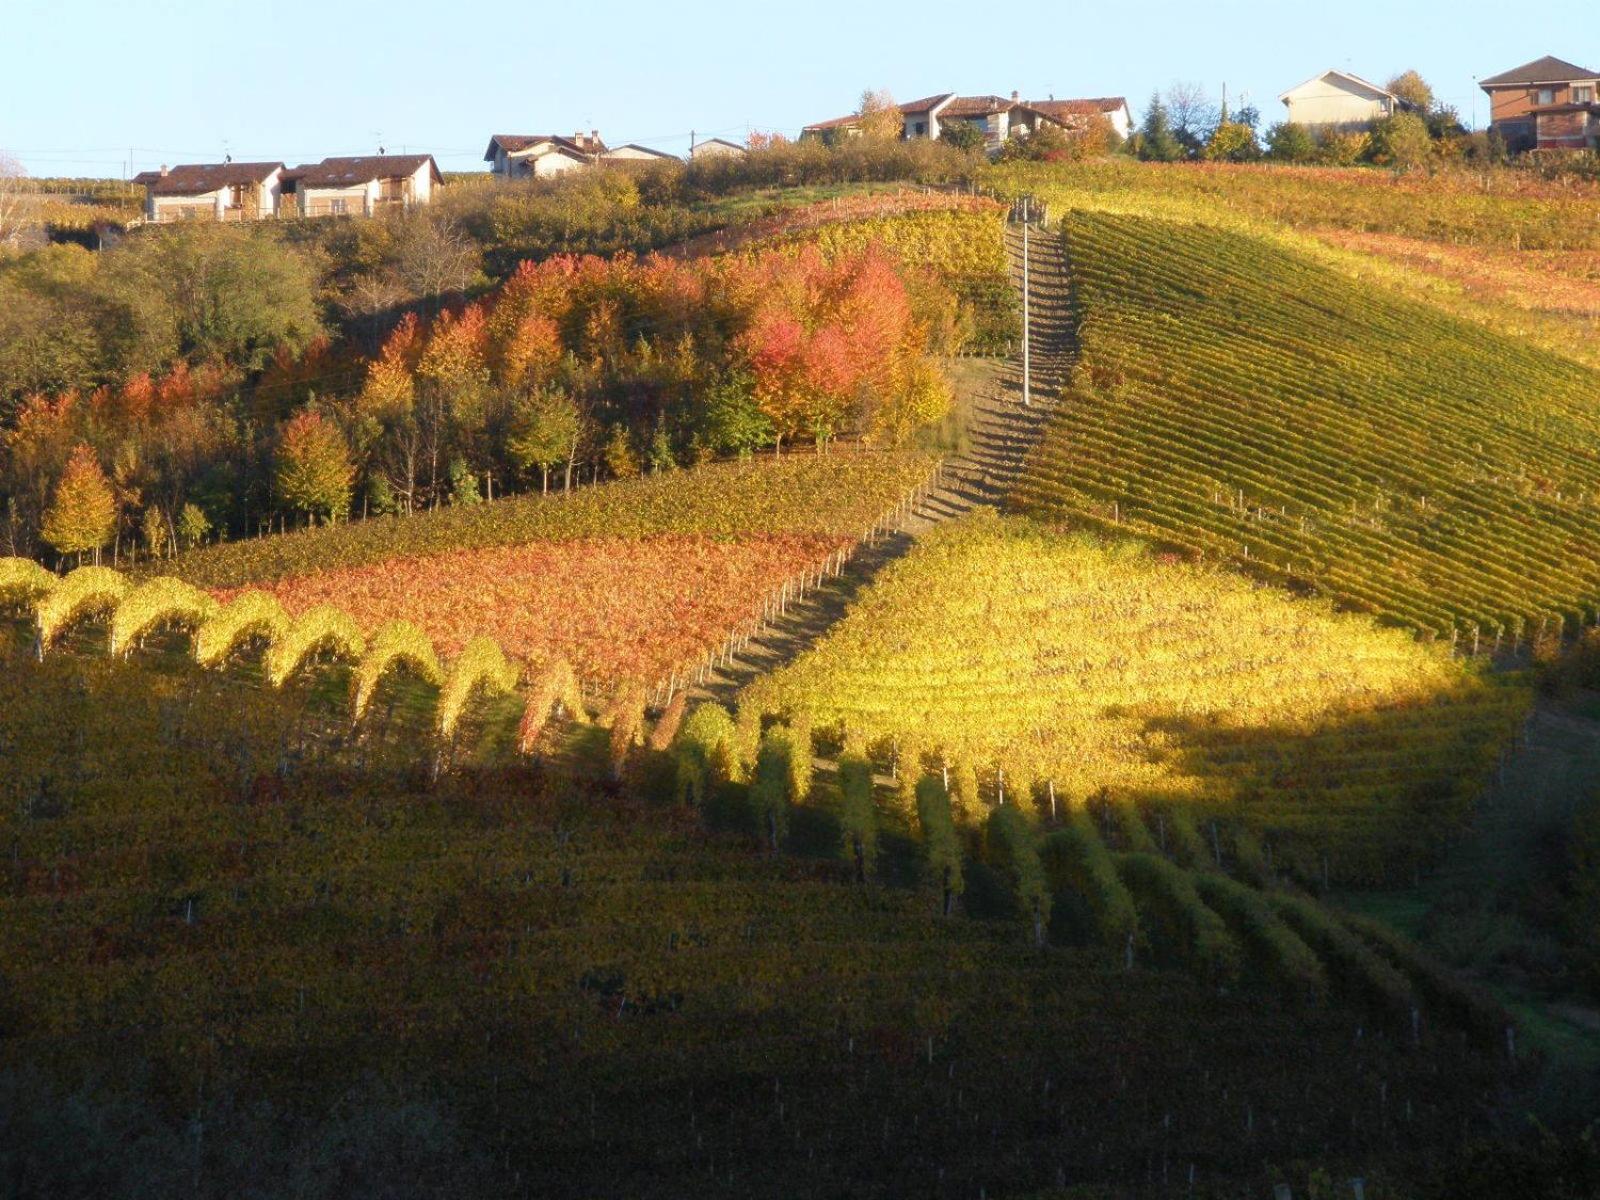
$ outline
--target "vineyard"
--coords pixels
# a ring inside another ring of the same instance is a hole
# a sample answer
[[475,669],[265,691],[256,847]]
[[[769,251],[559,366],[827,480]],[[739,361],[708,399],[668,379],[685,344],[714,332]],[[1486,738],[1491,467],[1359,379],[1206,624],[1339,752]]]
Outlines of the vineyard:
[[1541,181],[1522,171],[1395,175],[1364,170],[1188,164],[1176,170],[1159,164],[1099,163],[1049,167],[1008,167],[991,172],[992,184],[1005,194],[1035,194],[1057,210],[1101,211],[1202,225],[1244,233],[1304,255],[1363,285],[1376,285],[1592,367],[1600,367],[1596,340],[1600,311],[1595,289],[1600,249],[1588,216],[1596,195],[1593,184]]
[[802,717],[847,745],[870,745],[885,762],[922,757],[945,764],[969,814],[980,814],[1007,791],[1025,806],[1073,807],[1097,796],[1174,808],[1196,820],[1229,819],[1268,843],[1306,878],[1378,879],[1399,863],[1423,859],[1464,822],[1472,798],[1528,708],[1526,687],[1486,675],[1409,636],[1213,569],[1151,555],[1135,545],[1064,536],[1017,519],[975,518],[935,532],[887,572],[816,649],[745,691],[740,706],[752,712]]
[[1581,367],[1341,278],[1302,258],[1243,235],[1128,216],[1075,213],[1063,228],[1075,278],[1082,360],[1051,430],[1012,496],[1022,511],[1087,527],[1142,535],[1183,556],[1227,562],[1301,592],[1315,592],[1475,651],[1511,646],[1592,623],[1600,573],[1600,469],[1590,446],[1600,429],[1592,401],[1599,376]]
[[[352,772],[343,756],[283,759],[300,717],[290,695],[159,673],[138,662],[60,657],[0,671],[0,730],[12,762],[0,783],[0,832],[10,848],[0,878],[0,957],[7,965],[0,1075],[27,1087],[28,1168],[49,1172],[80,1156],[84,1192],[145,1179],[153,1192],[227,1196],[263,1172],[334,1170],[330,1142],[416,1179],[545,1195],[644,1194],[680,1184],[706,1196],[901,1195],[908,1186],[995,1195],[1070,1183],[1090,1194],[1230,1196],[1334,1169],[1382,1183],[1427,1173],[1428,1156],[1481,1128],[1476,1098],[1509,1075],[1470,995],[1453,1009],[1429,965],[1290,893],[1260,892],[1209,868],[1180,869],[1154,850],[1132,853],[1090,809],[1054,833],[1015,818],[956,848],[970,920],[939,915],[936,829],[902,821],[895,798],[869,795],[865,823],[879,822],[871,887],[856,886],[836,849],[843,810],[821,780],[788,809],[786,853],[774,857],[735,830],[745,788],[716,773],[700,815],[656,797],[650,756],[620,795],[589,792],[535,769],[454,774],[431,786],[378,757]],[[1050,949],[1040,951],[1022,912],[1047,898]],[[936,776],[925,779],[924,824],[948,804]],[[9,1073],[44,1060],[73,1087]],[[1268,986],[1217,990],[1215,978]],[[135,1118],[115,1098],[140,1095]]]

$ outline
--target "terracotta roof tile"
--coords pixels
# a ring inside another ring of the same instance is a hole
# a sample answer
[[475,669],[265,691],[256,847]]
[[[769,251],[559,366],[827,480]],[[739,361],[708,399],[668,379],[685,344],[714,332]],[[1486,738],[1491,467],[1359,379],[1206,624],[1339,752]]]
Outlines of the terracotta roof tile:
[[171,196],[200,195],[215,191],[223,187],[263,182],[275,171],[285,166],[282,162],[258,163],[182,164],[169,168],[165,174],[158,172],[142,172],[134,181],[145,184],[154,194]]
[[1486,87],[1600,79],[1600,74],[1552,56],[1546,56],[1499,74],[1480,80],[1480,87]]

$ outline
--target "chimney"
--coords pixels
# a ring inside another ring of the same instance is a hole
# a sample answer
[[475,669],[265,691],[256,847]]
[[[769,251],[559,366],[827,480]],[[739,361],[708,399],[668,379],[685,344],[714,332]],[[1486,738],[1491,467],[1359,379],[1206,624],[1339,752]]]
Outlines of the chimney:
[[572,140],[581,147],[585,146],[587,141],[585,134],[581,130],[574,132]]
[[1011,101],[1014,103],[1018,102],[1020,98],[1020,94],[1016,89],[1011,94]]
[[598,130],[592,129],[591,128],[590,135],[591,142],[598,148],[600,141]]
[[166,164],[162,164],[159,169],[159,173],[162,177],[166,177],[170,171]]

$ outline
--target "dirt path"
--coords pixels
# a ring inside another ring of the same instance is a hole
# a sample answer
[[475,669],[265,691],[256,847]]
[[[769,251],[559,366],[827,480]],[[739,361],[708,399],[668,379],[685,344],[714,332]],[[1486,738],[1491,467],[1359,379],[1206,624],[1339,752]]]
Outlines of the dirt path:
[[[1058,232],[1034,230],[1028,236],[1031,406],[1023,406],[1023,367],[1020,349],[1012,358],[967,370],[957,401],[967,412],[968,449],[946,460],[943,485],[930,492],[894,531],[871,546],[862,546],[842,574],[790,606],[786,615],[772,623],[727,665],[710,674],[691,694],[731,703],[740,689],[755,678],[783,666],[812,645],[846,613],[853,599],[886,565],[903,556],[924,532],[981,506],[997,504],[1041,434],[1074,359],[1066,256]],[[1023,245],[1022,226],[1011,225],[1005,233],[1014,286],[1021,298]]]

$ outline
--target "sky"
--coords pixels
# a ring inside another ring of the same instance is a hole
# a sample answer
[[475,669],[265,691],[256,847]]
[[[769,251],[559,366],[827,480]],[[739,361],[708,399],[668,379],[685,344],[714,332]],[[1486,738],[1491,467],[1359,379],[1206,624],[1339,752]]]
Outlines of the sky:
[[885,88],[899,101],[949,91],[1034,98],[1124,95],[1138,116],[1153,90],[1189,80],[1261,108],[1264,125],[1282,118],[1278,93],[1332,66],[1379,82],[1414,66],[1466,120],[1486,121],[1486,102],[1473,80],[1548,54],[1600,69],[1600,29],[1589,0],[1552,0],[1523,16],[1486,0],[1344,0],[1335,6],[1292,0],[1215,0],[1211,3],[1046,1],[1037,7],[939,0],[915,5],[829,0],[784,4],[719,0],[586,0],[551,5],[543,0],[180,0],[0,0],[0,146],[34,175],[120,177],[166,163],[236,160],[302,162],[340,154],[431,151],[445,171],[479,170],[491,134],[599,132],[610,145],[638,142],[683,154],[693,135],[741,141],[752,128],[795,133],[803,123],[852,112],[864,87]]

